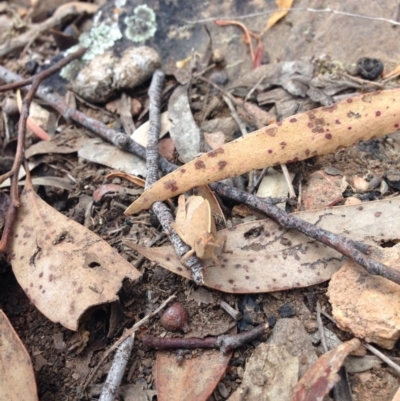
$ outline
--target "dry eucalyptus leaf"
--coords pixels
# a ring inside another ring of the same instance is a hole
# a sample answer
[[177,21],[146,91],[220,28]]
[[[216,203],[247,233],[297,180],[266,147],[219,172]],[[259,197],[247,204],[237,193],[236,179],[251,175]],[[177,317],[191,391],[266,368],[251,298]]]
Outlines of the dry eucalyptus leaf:
[[225,216],[217,199],[214,193],[209,187],[208,185],[204,185],[206,186],[201,186],[196,188],[196,193],[207,200],[209,202],[211,210],[213,217],[218,219],[218,221],[223,222],[224,226],[226,226],[226,221]]
[[113,172],[104,177],[108,180],[109,180],[116,177],[125,179],[131,182],[140,187],[144,188],[145,186],[145,180],[135,176],[133,176],[124,172]]
[[[50,114],[49,112],[33,102],[32,102],[29,115],[27,119],[27,128],[36,136],[42,140],[46,140],[47,141],[51,139],[51,138],[44,130],[39,124],[47,126],[48,121]],[[22,99],[21,94],[19,89],[17,92],[17,102],[20,113],[22,109]],[[34,118],[37,117],[39,121],[37,123]]]
[[11,262],[14,273],[19,283],[33,304],[49,319],[59,323],[71,330],[77,330],[79,317],[89,308],[96,305],[112,302],[118,299],[117,293],[124,278],[134,280],[141,276],[139,272],[104,241],[94,233],[58,212],[38,197],[32,188],[25,188],[20,197],[21,204],[15,224],[10,247]]
[[340,345],[336,348],[321,356],[315,363],[305,374],[300,380],[295,387],[292,394],[291,401],[317,401],[322,400],[324,396],[328,393],[339,380],[340,378],[337,373],[342,365],[347,355],[358,348],[361,344],[360,340],[353,338],[353,339]]
[[78,152],[78,156],[95,163],[105,165],[117,170],[125,171],[127,173],[135,175],[140,175],[145,177],[147,172],[146,163],[141,159],[139,157],[123,151],[110,144],[104,142],[94,137],[93,139],[87,139],[82,145]]
[[231,352],[226,355],[219,351],[213,350],[206,350],[194,358],[184,359],[179,365],[176,354],[164,351],[157,352],[156,373],[157,400],[161,401],[206,401],[212,393],[225,372],[232,354]]
[[170,134],[174,142],[174,144],[181,158],[185,162],[189,162],[200,153],[200,139],[201,133],[195,121],[191,111],[188,96],[188,85],[183,86],[178,86],[174,91],[170,98],[168,106],[169,117],[172,121],[170,130]]
[[93,199],[95,202],[99,202],[105,195],[110,194],[127,194],[135,196],[135,195],[139,195],[142,191],[141,189],[135,189],[127,188],[117,184],[104,184],[100,186],[93,192]]
[[0,309],[0,375],[0,401],[38,401],[37,390],[33,368],[29,355],[23,344],[10,323],[4,312]]
[[66,154],[76,152],[78,151],[87,138],[84,134],[74,129],[67,128],[62,132],[54,137],[49,141],[42,141],[35,144],[31,146],[25,151],[27,159],[35,155],[52,153],[59,154]]
[[267,31],[269,29],[273,26],[280,20],[287,15],[287,14],[292,6],[293,2],[293,0],[276,0],[276,3],[279,9],[272,14],[268,20],[267,25],[263,32]]
[[[273,221],[268,219],[243,224],[217,232],[219,238],[226,237],[225,252],[218,257],[221,263],[219,267],[211,260],[201,262],[205,268],[204,273],[204,285],[222,291],[232,293],[255,293],[276,291],[313,285],[329,280],[342,264],[344,257],[332,249],[294,230],[286,230]],[[295,213],[296,217],[338,234],[342,234],[356,241],[371,243],[396,239],[400,237],[400,216],[398,212],[400,205],[400,197],[382,201],[370,202],[354,206],[342,206],[315,211]],[[181,264],[172,246],[153,248],[142,247],[126,239],[124,243],[165,268],[191,280],[191,272]]]
[[349,146],[360,140],[367,140],[394,132],[400,127],[400,101],[398,100],[400,89],[394,89],[370,93],[347,99],[331,106],[319,108],[293,116],[247,135],[203,155],[184,165],[155,183],[127,208],[125,214],[133,214],[150,207],[156,201],[162,201],[187,191],[195,187],[246,173],[252,170],[282,164],[287,164],[318,155],[331,153],[341,148]]
[[[131,138],[136,142],[145,147],[147,146],[147,137],[150,126],[150,122],[148,121],[143,124],[132,133]],[[160,139],[164,137],[170,129],[171,126],[171,122],[169,118],[168,112],[165,112],[160,115],[161,120]]]

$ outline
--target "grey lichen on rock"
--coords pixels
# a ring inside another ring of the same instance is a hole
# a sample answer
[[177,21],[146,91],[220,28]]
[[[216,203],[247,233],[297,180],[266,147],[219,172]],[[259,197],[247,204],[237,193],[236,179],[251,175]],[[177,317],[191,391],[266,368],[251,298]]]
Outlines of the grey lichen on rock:
[[[125,12],[117,13],[112,13],[101,10],[97,13],[93,21],[93,25],[89,32],[83,33],[79,38],[79,44],[68,50],[66,54],[71,53],[81,47],[86,47],[87,49],[81,60],[76,60],[62,69],[60,75],[68,81],[73,81],[78,73],[81,74],[82,70],[88,68],[91,61],[100,56],[110,52],[115,54],[114,49],[116,43],[125,40],[126,44],[121,47],[125,49],[130,42],[143,43],[148,39],[152,38],[157,30],[156,16],[153,10],[146,5],[141,5],[129,10],[129,7],[123,8],[126,1],[121,0],[117,3]],[[93,73],[97,76],[103,74],[109,66],[109,56],[105,56],[105,66],[101,65],[97,62],[93,63],[100,69],[100,73]],[[109,97],[106,92],[96,88],[96,101],[101,101]],[[144,63],[145,68],[153,63],[155,57],[151,56],[149,61]],[[108,77],[104,82],[98,85],[105,87]],[[91,92],[83,88],[82,89],[84,93]],[[143,82],[147,77],[138,81]],[[100,91],[103,95],[98,97]],[[93,101],[93,95],[89,96]],[[130,12],[126,14],[127,8]],[[80,94],[88,100],[83,94]]]
[[153,49],[148,47],[143,46],[129,48],[124,51],[121,57],[117,57],[111,50],[105,53],[97,56],[83,68],[72,82],[72,86],[73,90],[86,100],[97,103],[107,101],[117,90],[124,89],[131,89],[139,85],[151,77],[155,69],[159,67],[161,63],[160,55]]
[[136,43],[143,43],[147,40],[153,37],[157,29],[156,17],[154,11],[146,5],[140,5],[133,10],[133,16],[125,17],[124,21],[127,27],[124,32],[125,36],[129,39]]
[[86,63],[94,59],[95,57],[104,53],[109,49],[111,49],[115,42],[123,37],[118,25],[118,22],[107,19],[100,22],[102,13],[101,11],[94,17],[93,27],[88,31],[79,36],[79,44],[70,48],[65,54],[69,54],[75,51],[80,47],[86,47],[87,49],[81,60],[76,60],[69,64],[61,70],[60,75],[67,80],[71,80],[84,67]]

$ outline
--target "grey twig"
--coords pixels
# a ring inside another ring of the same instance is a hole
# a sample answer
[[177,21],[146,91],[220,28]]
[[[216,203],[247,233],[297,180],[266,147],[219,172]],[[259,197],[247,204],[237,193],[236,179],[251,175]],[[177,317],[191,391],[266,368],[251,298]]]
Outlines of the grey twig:
[[327,347],[324,329],[321,317],[321,308],[318,300],[317,305],[317,311],[316,309],[317,315],[317,321],[319,333],[320,335],[321,343],[325,353],[329,351],[328,347]]
[[73,60],[83,55],[86,50],[85,48],[80,48],[51,67],[35,75],[32,79],[32,84],[29,88],[28,92],[23,100],[18,129],[18,134],[16,154],[13,165],[10,171],[0,176],[0,184],[11,177],[10,200],[10,204],[5,217],[5,221],[3,231],[0,242],[0,252],[6,252],[8,247],[9,240],[19,204],[18,187],[18,177],[21,165],[24,161],[26,129],[29,115],[30,106],[36,93],[42,81],[50,76]]
[[[164,74],[160,69],[154,73],[152,82],[149,91],[150,104],[149,111],[150,128],[148,135],[146,157],[147,168],[146,189],[155,183],[158,179],[158,169],[159,159],[158,144],[161,125],[160,114],[161,92],[164,80]],[[190,249],[182,240],[171,227],[171,224],[174,220],[173,214],[167,206],[162,202],[154,202],[152,209],[156,215],[162,226],[164,231],[168,233],[169,238],[174,247],[176,252],[181,259]],[[203,268],[196,256],[192,255],[185,263],[191,269],[193,279],[197,285],[203,284],[203,277],[202,272]]]
[[100,401],[113,401],[117,392],[119,386],[122,380],[125,370],[128,361],[131,353],[134,342],[134,334],[125,340],[118,348],[116,352],[113,360],[112,365],[108,373],[107,378],[103,386],[99,400]]
[[144,336],[142,340],[144,345],[156,349],[181,349],[210,348],[218,348],[225,354],[233,350],[246,343],[253,341],[265,333],[269,327],[267,323],[257,326],[250,330],[237,334],[231,334],[214,337],[208,337],[204,339],[196,338],[165,338],[148,336]]

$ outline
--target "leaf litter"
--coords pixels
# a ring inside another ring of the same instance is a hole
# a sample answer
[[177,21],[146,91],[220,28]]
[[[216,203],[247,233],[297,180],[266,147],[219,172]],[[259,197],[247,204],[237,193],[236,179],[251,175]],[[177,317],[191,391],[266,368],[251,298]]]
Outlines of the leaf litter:
[[0,364],[1,384],[0,401],[16,401],[20,400],[33,401],[37,401],[38,399],[35,377],[31,360],[27,351],[8,319],[4,313],[0,308],[0,330],[1,334],[0,349]]
[[[205,260],[204,263],[205,270],[204,271],[205,284],[220,291],[213,292],[212,294],[230,301],[231,305],[235,305],[235,298],[223,298],[230,296],[220,293],[224,291],[234,293],[246,293],[248,292],[255,293],[259,292],[261,298],[265,302],[268,291],[274,291],[272,296],[279,300],[281,296],[277,291],[307,286],[330,279],[333,273],[338,270],[343,261],[343,259],[341,255],[323,245],[319,245],[312,240],[294,232],[279,228],[276,224],[269,220],[263,221],[258,221],[242,224],[238,224],[239,222],[235,217],[230,215],[228,211],[226,224],[228,228],[224,231],[218,232],[214,235],[227,237],[226,245],[230,244],[230,247],[226,246],[226,252],[222,253],[219,258],[221,265],[216,264],[211,260]],[[56,259],[58,263],[63,263],[62,268],[71,264],[75,265],[74,271],[80,271],[80,267],[85,266],[88,260],[79,260],[77,261],[73,258],[69,258],[68,256],[74,253],[66,247],[71,239],[70,233],[73,233],[73,245],[75,245],[75,250],[79,252],[80,248],[76,246],[78,242],[81,244],[87,244],[87,241],[91,242],[100,241],[100,237],[96,237],[95,241],[89,234],[89,231],[84,231],[80,228],[75,227],[76,232],[72,227],[72,221],[68,220],[62,215],[57,213],[48,206],[42,205],[39,198],[32,194],[28,195],[25,191],[21,198],[21,206],[16,227],[19,231],[14,231],[17,233],[22,235],[26,241],[26,245],[22,244],[22,249],[18,254],[15,244],[13,244],[13,248],[15,251],[15,256],[24,257],[29,259],[30,272],[26,270],[15,268],[15,274],[17,278],[21,279],[22,287],[28,285],[28,281],[24,284],[23,279],[31,277],[32,279],[29,284],[33,284],[32,288],[33,302],[48,318],[56,321],[60,321],[68,327],[70,328],[74,327],[77,328],[79,316],[82,316],[82,312],[86,310],[92,305],[93,300],[81,306],[81,315],[78,312],[69,319],[64,317],[60,318],[61,315],[66,315],[66,311],[65,307],[70,306],[73,302],[70,300],[65,302],[65,299],[69,299],[68,295],[75,294],[73,287],[65,284],[65,292],[59,290],[58,286],[55,292],[52,289],[53,285],[48,284],[50,283],[43,284],[40,279],[32,276],[32,270],[39,269],[43,270],[48,269],[52,262],[41,261],[41,259],[45,259],[43,254],[47,252],[49,256],[52,260]],[[396,198],[378,202],[364,202],[354,207],[349,207],[329,208],[322,211],[321,210],[305,212],[300,212],[299,215],[306,220],[308,215],[309,220],[332,231],[344,234],[348,237],[360,241],[364,241],[370,244],[375,244],[379,243],[396,241],[398,238],[396,209],[397,207]],[[137,247],[136,243],[138,239],[142,244],[149,237],[154,237],[155,230],[146,228],[146,224],[142,225],[141,219],[145,219],[144,214],[139,216],[132,217],[127,219],[128,225],[119,223],[122,221],[111,217],[112,213],[116,214],[116,210],[122,211],[124,207],[132,201],[131,197],[141,191],[135,188],[122,189],[120,178],[126,178],[122,175],[118,176],[119,175],[110,176],[112,183],[111,185],[108,181],[102,182],[100,178],[92,181],[88,177],[83,175],[78,178],[83,179],[82,182],[78,181],[75,191],[89,190],[90,196],[93,192],[97,204],[89,203],[91,210],[87,209],[85,219],[85,224],[89,225],[108,240],[114,244],[119,244],[122,238],[115,239],[115,233],[123,233],[125,234],[129,232],[130,236],[136,237],[134,242],[125,240],[125,243],[129,243]],[[193,361],[193,365],[196,368],[190,370],[189,373],[183,373],[183,371],[180,367],[179,356],[177,357],[171,354],[167,354],[169,358],[163,361],[162,366],[165,370],[160,370],[161,374],[157,372],[157,383],[158,397],[161,398],[170,399],[179,394],[178,388],[182,390],[182,399],[188,399],[187,394],[188,390],[187,383],[192,383],[192,379],[198,382],[193,385],[193,393],[197,391],[194,388],[198,388],[198,385],[207,390],[202,396],[205,399],[214,391],[221,377],[225,374],[225,376],[218,386],[215,392],[214,398],[222,397],[227,398],[229,394],[234,388],[232,385],[233,381],[228,379],[231,371],[239,373],[236,380],[239,382],[243,379],[243,385],[248,378],[258,381],[256,380],[259,375],[260,381],[264,380],[268,375],[266,372],[263,376],[251,369],[251,360],[249,360],[246,369],[246,380],[244,380],[243,372],[240,372],[231,365],[228,365],[230,361],[222,361],[219,359],[215,368],[217,373],[213,374],[214,376],[211,381],[207,382],[207,378],[204,372],[207,369],[210,362],[206,358],[203,362],[200,356],[198,358],[194,355],[186,360],[190,362]],[[309,96],[314,102],[317,101],[324,105],[331,105],[335,99],[330,97],[336,94],[336,92],[329,93],[329,90],[317,90],[316,80],[311,86],[308,86],[310,81],[306,80],[311,78],[310,75],[307,79],[307,73],[296,72],[297,77],[291,76],[289,80],[283,79],[281,83],[283,88],[291,94],[291,98],[285,106],[281,102],[276,102],[276,110],[270,109],[271,116],[290,116],[289,118],[302,119],[302,114],[299,114],[294,117],[291,117],[292,114],[296,112],[296,101],[298,104],[298,97],[296,100],[296,96]],[[179,260],[174,253],[169,254],[164,250],[168,247],[164,247],[160,248],[148,248],[146,252],[151,252],[153,255],[148,257],[160,264],[153,269],[148,269],[148,266],[143,270],[145,277],[154,275],[154,277],[157,277],[159,287],[170,292],[174,285],[176,289],[176,277],[172,288],[168,283],[170,278],[176,276],[166,273],[168,272],[161,273],[162,269],[158,266],[162,265],[181,275],[190,279],[191,275],[187,272],[186,267],[181,265]],[[116,277],[114,269],[111,273],[107,272],[107,283],[106,287],[109,285],[113,288],[109,297],[107,300],[102,300],[101,304],[109,302],[110,299],[115,299],[115,295],[124,277],[130,277],[127,273],[129,269],[131,276],[131,286],[136,289],[134,291],[139,292],[138,288],[142,290],[146,288],[141,285],[140,280],[137,280],[139,274],[130,264],[126,263],[124,264],[122,260],[117,258],[117,262],[113,263],[121,263],[123,267],[120,276]],[[109,162],[103,163],[100,158],[92,158],[93,153],[93,144],[99,140],[95,139],[93,143],[86,148],[89,160],[92,160],[104,165],[117,166],[124,170],[133,174],[137,174],[145,176],[147,172],[146,168],[143,163],[141,169],[132,163],[132,156],[126,153],[126,163],[131,163],[131,169],[128,164],[118,166],[117,162],[119,162],[122,154],[120,150],[111,157]],[[200,194],[205,198],[210,205],[210,208],[206,214],[205,223],[210,222],[214,215],[221,219],[225,218],[222,209],[227,213],[226,204],[219,205],[219,200],[208,187],[202,187],[200,190]],[[254,67],[260,65],[263,60],[265,50],[258,36],[250,34],[250,41],[247,39],[246,47],[252,41],[256,40],[257,47],[253,51],[252,63]],[[338,136],[343,137],[345,130],[338,131],[330,130],[322,132],[317,131],[321,129],[322,121],[318,122],[311,121],[313,118],[320,119],[327,117],[324,115],[319,115],[319,110],[313,110],[316,114],[309,111],[307,115],[310,121],[308,124],[317,123],[314,128],[318,134],[323,134],[327,140],[326,135],[336,134],[339,132]],[[94,248],[96,254],[96,258],[89,259],[95,264],[98,263],[101,267],[104,266],[104,256],[108,253],[113,253],[112,248],[107,248],[105,242],[97,242],[99,246]],[[142,361],[143,353],[139,356],[135,357],[136,363],[141,368],[140,372],[147,372],[143,375],[147,378],[148,388],[150,388],[152,378],[151,367],[151,363],[148,361]],[[65,230],[60,232],[56,237],[43,238],[43,232],[51,226],[44,224],[41,223],[46,219],[48,220],[53,219],[58,223],[52,226],[59,228],[65,228]],[[149,288],[146,291],[148,301],[146,305],[146,309],[151,308],[151,304],[157,304],[158,300],[164,295],[159,292],[157,288]],[[297,381],[297,377],[295,373],[291,377],[290,385],[289,382],[278,381],[281,379],[279,378],[273,379],[271,385],[275,384],[278,389],[281,384],[283,386],[288,396],[290,396],[292,384]],[[90,279],[92,284],[95,283],[95,285],[90,287],[96,294],[100,294],[99,298],[106,297],[103,287],[98,287],[104,284],[105,278],[98,277],[98,281],[91,277]],[[324,201],[328,202],[328,205],[335,204],[340,196],[344,193],[345,188],[339,188],[331,197],[328,192],[321,194]],[[267,23],[267,26],[271,27],[287,14],[287,10],[285,11],[280,10],[275,14],[273,14]],[[294,161],[297,157],[292,149],[298,148],[302,151],[306,151],[299,145],[304,145],[298,142],[299,146],[294,144],[291,151],[282,157],[289,157],[289,153],[291,153],[291,159],[282,160],[278,159],[274,162],[279,164],[285,162]],[[371,188],[366,188],[366,181],[364,187],[368,190],[358,190],[359,185],[354,185],[355,194],[360,202],[362,197],[371,196],[372,196]],[[191,315],[198,313],[200,310],[201,316],[212,316],[212,311],[205,306],[198,306],[195,308],[191,307]],[[327,379],[326,385],[324,389],[325,393],[332,386],[336,378],[328,375],[323,372],[320,377],[323,382]],[[235,153],[235,157],[228,161],[236,168],[239,160],[243,160],[243,152],[246,152],[246,145],[243,150]],[[181,156],[188,150],[190,151],[187,141],[183,141],[181,145],[177,146],[177,151],[182,159],[186,161],[186,157]],[[272,363],[276,358],[282,357],[285,353],[285,346],[283,346],[272,357],[272,350],[268,361]],[[169,372],[166,371],[169,370],[174,372],[176,379],[173,380],[164,387],[160,384],[163,379],[168,378]],[[350,118],[349,114],[354,113],[353,109],[349,108],[344,108],[337,116],[341,118]],[[48,304],[53,303],[54,309],[60,308],[60,311],[55,311],[50,308],[43,307],[37,299],[42,298],[46,300]],[[38,152],[46,155],[47,153],[52,152],[57,153],[57,145],[52,148],[50,147],[45,150],[45,148],[39,149],[42,146],[38,146]],[[190,94],[192,97],[187,99],[191,104],[192,110],[196,110],[196,107],[200,107],[196,103],[196,95]],[[63,281],[63,285],[66,283],[70,283],[68,276],[73,276],[65,269],[64,275],[60,276]],[[361,118],[361,120],[367,120],[367,125],[373,120],[371,116],[371,107],[374,105],[371,103],[370,108],[364,112],[369,114],[369,118]],[[127,317],[131,317],[137,313],[136,307],[136,303],[130,304],[134,307],[127,313]],[[324,371],[324,366],[328,366],[336,357],[334,353],[326,357],[324,364],[328,359],[328,364],[322,366]],[[40,365],[41,370],[45,370],[50,358],[46,358],[42,357],[42,363]],[[48,178],[46,183],[46,177],[40,177],[45,179],[41,181],[35,180],[38,185],[48,185],[52,183]],[[281,2],[277,1],[277,5],[281,8],[289,8],[292,6],[285,1]],[[281,360],[277,364],[277,372],[281,368],[284,373],[285,369],[286,363]],[[313,188],[311,192],[311,197],[320,191],[323,192],[324,188],[324,184],[319,188]],[[74,143],[71,148],[72,152],[75,152],[82,149],[79,143]],[[258,258],[264,258],[269,262],[264,264],[264,271],[262,271],[262,263],[259,261],[253,261]],[[336,138],[333,142],[337,148],[337,146],[348,145],[346,144]],[[58,301],[57,297],[63,296],[65,305],[53,302],[53,299]],[[239,168],[239,170],[231,171],[229,175],[241,174],[245,171]],[[269,100],[262,99],[261,96],[265,94],[265,92],[258,95],[259,99],[259,106],[265,100],[267,105]],[[298,128],[297,122],[291,122],[293,125],[293,130],[288,129],[289,134],[293,134],[295,128]],[[86,174],[90,171],[91,167],[90,163],[82,167]],[[54,292],[54,298],[48,298],[44,297],[43,294]],[[26,219],[28,209],[30,214],[37,217],[32,220]],[[157,325],[148,326],[145,330],[158,330]],[[302,82],[295,82],[300,76],[305,80],[306,84],[302,86]],[[68,153],[68,141],[67,139],[65,148],[61,153]],[[180,286],[188,285],[186,280],[178,281]],[[120,293],[120,297],[123,298],[126,290],[126,285]],[[214,173],[210,175],[210,179],[220,179]],[[271,284],[280,274],[282,275],[276,284]],[[114,281],[111,285],[109,282],[108,276],[113,276]],[[219,158],[217,149],[216,162],[226,161]],[[246,169],[252,169],[254,160],[251,160],[250,166],[247,166]],[[319,144],[315,151],[321,154],[321,148]],[[202,156],[196,161],[204,161],[207,156]],[[105,173],[99,172],[99,174],[93,174],[92,177],[98,177]],[[90,266],[93,271],[99,270],[98,266]],[[139,299],[139,304],[144,308],[144,300]],[[376,257],[384,261],[385,259],[380,253]],[[252,263],[256,265],[256,271],[248,265]],[[110,151],[114,151],[112,147],[108,147],[109,150],[104,150],[104,154]],[[196,173],[191,176],[197,179],[199,174],[194,170],[192,170]],[[125,399],[130,399],[128,393],[121,396]],[[230,130],[228,134],[224,134],[227,138],[234,133]],[[381,127],[386,129],[388,123],[385,121]],[[86,283],[86,278],[80,276],[81,282]],[[270,125],[269,128],[280,127],[279,123],[276,125]],[[278,150],[278,143],[272,143],[276,150]],[[270,272],[264,277],[264,272],[272,269],[272,273]],[[249,272],[255,274],[256,279],[249,276]],[[311,276],[307,276],[303,270],[304,268],[308,273],[311,272]],[[304,111],[304,102],[300,107],[300,111]],[[114,198],[110,196],[110,190],[115,193]],[[12,260],[13,268],[19,264]],[[189,116],[192,112],[188,109],[185,113]],[[54,250],[58,248],[62,249],[60,254]],[[286,338],[287,342],[291,342],[290,336],[286,337],[282,336]],[[72,188],[70,187],[64,186],[64,188],[68,188],[71,195]],[[124,251],[125,255],[133,255],[128,251]],[[308,399],[313,399],[309,397],[317,396],[317,392],[307,398]],[[240,274],[235,275],[234,269],[238,270]],[[368,94],[370,95],[364,95],[364,99],[374,95]],[[356,126],[357,130],[361,131],[361,127],[357,127],[357,123],[352,129]],[[214,352],[214,356],[220,356],[219,352]],[[175,387],[173,383],[183,383],[176,387]],[[229,144],[223,145],[222,149],[226,149]],[[341,155],[341,151],[335,153],[335,156]],[[160,332],[160,336],[165,336],[166,333]],[[309,306],[312,311],[312,302],[310,301]],[[350,103],[345,99],[342,104]],[[40,294],[36,287],[40,290],[45,292]],[[336,370],[341,362],[334,366]],[[315,377],[315,371],[309,374]],[[246,119],[246,116],[241,114],[241,118]],[[290,207],[290,202],[287,202],[286,207]],[[80,301],[79,296],[73,301]],[[132,369],[132,374],[129,372],[131,379],[134,372]],[[193,152],[188,159],[189,159],[195,155]],[[138,380],[142,379],[144,377],[139,375]],[[255,128],[259,128],[259,124],[255,124]],[[167,198],[171,198],[171,194],[167,194]],[[103,219],[105,215],[107,219],[105,223]],[[280,146],[285,148],[286,145],[279,144]],[[93,191],[98,187],[98,193]],[[233,265],[235,257],[237,264]],[[338,84],[336,89],[338,92],[338,88],[344,81],[340,85]],[[252,86],[256,86],[256,82],[253,82]],[[389,92],[382,92],[383,96]],[[333,110],[331,114],[335,115],[335,110]],[[174,160],[173,156],[170,154],[171,160]],[[352,175],[355,175],[359,172],[355,171]],[[160,256],[156,255],[160,249]],[[331,125],[332,121],[326,118]],[[292,372],[289,368],[286,373]],[[228,383],[228,390],[227,388],[224,383]],[[40,214],[37,213],[38,210],[42,210]],[[243,391],[246,392],[246,387],[244,386]],[[287,122],[282,122],[284,127]],[[91,218],[92,219],[91,223],[87,223]],[[25,247],[29,244],[28,251]],[[244,256],[240,259],[241,252]],[[275,263],[270,262],[275,258]],[[167,266],[170,261],[172,266]],[[258,89],[262,90],[262,84]],[[240,106],[236,104],[236,105],[240,111]],[[252,355],[257,356],[256,351]],[[219,140],[221,144],[225,141]],[[20,223],[22,227],[17,228]],[[201,353],[200,355],[206,355],[206,353]],[[347,84],[347,88],[352,87]],[[352,101],[357,101],[353,97]],[[73,200],[76,195],[72,195]],[[380,199],[379,195],[374,195]],[[250,281],[252,283],[246,283],[246,281]],[[383,102],[380,106],[384,107]],[[353,143],[354,138],[350,139]],[[305,175],[309,176],[308,171]],[[180,186],[182,183],[177,181]],[[248,207],[248,212],[252,212],[251,211]],[[192,290],[187,289],[188,293]],[[129,300],[126,304],[133,301]],[[321,389],[320,386],[317,386],[319,390]],[[364,139],[367,137],[358,137]],[[95,211],[94,215],[92,214],[94,209]],[[58,265],[62,271],[61,265]],[[216,276],[211,280],[209,278]],[[252,345],[256,347],[257,343]],[[175,139],[176,144],[179,142]],[[51,252],[47,251],[52,248]],[[140,259],[136,262],[139,264]],[[343,115],[347,113],[347,117]],[[375,117],[379,117],[375,113]],[[353,114],[352,117],[357,118]],[[393,120],[392,123],[397,124]],[[32,153],[32,157],[34,157],[34,153]],[[258,164],[254,168],[258,168]],[[213,213],[209,213],[211,209]],[[390,220],[390,224],[386,223]],[[261,236],[264,240],[260,240]],[[24,269],[27,267],[25,263]],[[279,269],[275,268],[279,265]],[[262,308],[262,304],[258,306]],[[217,318],[217,314],[213,316]],[[158,355],[162,355],[160,351]],[[183,361],[184,365],[187,361]],[[241,366],[243,366],[243,362],[241,362]],[[145,370],[141,369],[145,366]],[[211,58],[207,57],[208,61]],[[344,171],[347,174],[346,168]],[[267,318],[264,315],[264,320]],[[35,356],[37,351],[36,350],[34,354]],[[41,351],[40,352],[36,355],[40,355]],[[346,121],[344,119],[339,121]],[[80,152],[82,156],[84,153]],[[348,182],[355,182],[354,180]],[[186,227],[189,229],[190,225]],[[132,273],[134,277],[132,280]],[[98,300],[93,303],[96,304]],[[252,156],[247,158],[251,159]],[[180,86],[178,89],[182,89]],[[249,90],[254,88],[248,88]],[[379,112],[382,110],[376,110]],[[312,131],[312,127],[309,127]],[[195,140],[201,139],[201,137]],[[205,216],[203,213],[201,216]],[[29,227],[24,225],[30,225]],[[268,236],[274,236],[272,238]],[[251,354],[245,354],[249,356]],[[234,399],[232,393],[232,399]],[[326,225],[324,224],[329,221]],[[179,118],[177,120],[179,123]],[[88,175],[90,178],[90,173]],[[21,262],[19,268],[22,264]],[[278,320],[282,321],[283,319]]]
[[62,215],[37,196],[32,187],[27,187],[21,194],[19,211],[14,230],[10,250],[12,268],[19,283],[33,304],[52,321],[60,323],[71,330],[77,330],[80,318],[89,308],[118,300],[117,293],[124,279],[137,280],[141,274],[104,241],[91,231]]
[[[271,219],[245,223],[217,232],[218,238],[226,238],[225,251],[219,257],[220,267],[211,260],[203,262],[205,267],[204,284],[211,288],[230,293],[262,293],[310,286],[329,280],[342,264],[344,259],[339,253],[295,231],[283,229]],[[395,199],[365,203],[361,209],[358,205],[352,206],[340,206],[328,209],[295,213],[296,216],[337,234],[345,234],[356,241],[362,241],[373,244],[377,241],[389,241],[399,237],[400,233],[396,223],[399,219],[397,210],[400,205],[400,199]],[[125,238],[124,243],[165,268],[191,280],[191,275],[185,266],[181,264],[172,247],[145,248]],[[387,221],[394,223],[388,226]]]

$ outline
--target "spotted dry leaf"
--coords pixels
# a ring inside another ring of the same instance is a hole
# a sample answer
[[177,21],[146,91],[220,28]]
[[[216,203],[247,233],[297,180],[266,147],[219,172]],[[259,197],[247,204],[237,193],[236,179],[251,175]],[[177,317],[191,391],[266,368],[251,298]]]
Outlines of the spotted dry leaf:
[[26,188],[21,195],[18,213],[10,246],[10,254],[13,271],[19,283],[33,304],[48,318],[72,330],[77,330],[79,317],[88,309],[93,306],[115,301],[123,279],[127,278],[134,280],[141,276],[137,270],[96,234],[58,212],[42,200],[31,188]]
[[293,116],[224,145],[195,159],[159,180],[147,190],[134,202],[126,209],[125,214],[133,214],[149,208],[156,201],[162,201],[185,192],[195,187],[246,173],[255,169],[284,164],[306,159],[318,155],[327,154],[349,146],[360,140],[367,140],[394,132],[400,128],[400,89],[394,89],[370,93],[348,99],[328,107],[323,107]]

